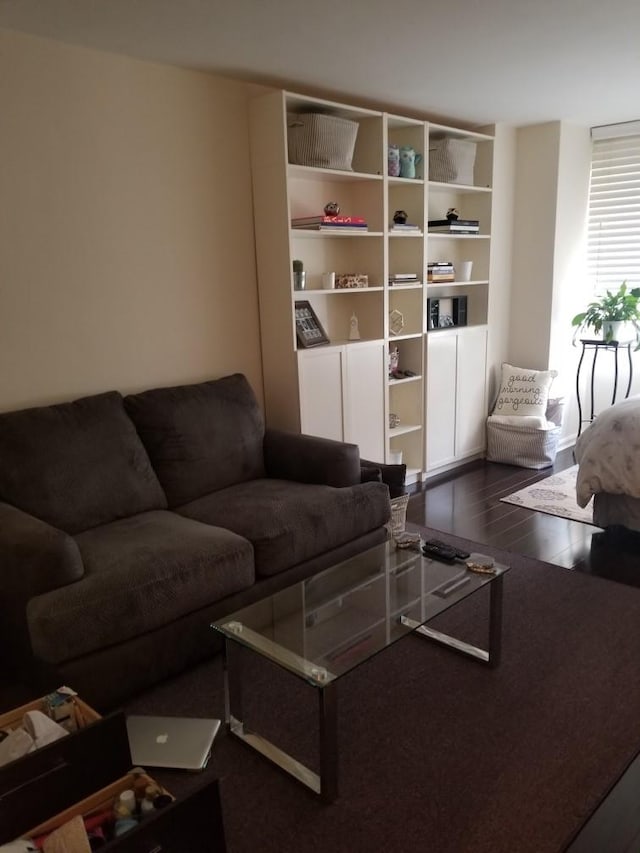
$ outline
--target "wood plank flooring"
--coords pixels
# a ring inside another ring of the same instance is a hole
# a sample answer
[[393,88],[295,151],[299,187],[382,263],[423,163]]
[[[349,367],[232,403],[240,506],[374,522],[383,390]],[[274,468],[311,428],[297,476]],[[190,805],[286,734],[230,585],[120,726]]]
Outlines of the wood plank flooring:
[[596,574],[620,582],[640,587],[640,536],[604,534],[599,528],[500,502],[501,498],[575,464],[571,448],[559,452],[554,466],[540,471],[479,460],[419,486],[410,499],[407,510],[407,521],[489,545],[523,554],[570,569]]

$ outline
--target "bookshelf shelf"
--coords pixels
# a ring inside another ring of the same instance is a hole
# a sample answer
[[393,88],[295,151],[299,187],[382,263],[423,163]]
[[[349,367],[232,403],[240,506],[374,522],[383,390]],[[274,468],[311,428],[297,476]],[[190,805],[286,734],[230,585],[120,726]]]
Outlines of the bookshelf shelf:
[[417,431],[422,430],[422,424],[408,424],[402,425],[389,429],[389,434],[390,438],[409,434]]

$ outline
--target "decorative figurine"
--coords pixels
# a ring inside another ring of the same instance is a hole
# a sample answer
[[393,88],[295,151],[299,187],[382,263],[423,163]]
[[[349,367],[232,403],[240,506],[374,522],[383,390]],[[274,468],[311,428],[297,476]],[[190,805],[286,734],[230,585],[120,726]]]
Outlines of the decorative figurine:
[[355,312],[351,315],[350,322],[349,340],[353,340],[353,341],[362,339],[360,338],[358,319]]
[[337,202],[331,201],[325,205],[324,210],[324,214],[327,216],[335,216],[339,215],[340,211],[340,206]]
[[413,147],[407,145],[402,147],[400,150],[400,177],[407,178],[416,178],[416,172],[415,167],[422,162],[422,154],[416,153]]
[[393,309],[389,314],[389,333],[395,335],[399,335],[405,326],[403,313],[397,309]]
[[408,214],[403,210],[396,210],[393,215],[393,222],[397,224],[405,224],[408,218]]
[[396,177],[400,176],[400,151],[399,146],[390,143],[388,151],[388,175],[392,177]]
[[450,222],[456,221],[458,219],[459,215],[457,209],[453,208],[449,208],[446,215],[446,219]]
[[399,369],[399,351],[397,346],[390,350],[389,357],[389,376],[392,378],[396,377]]

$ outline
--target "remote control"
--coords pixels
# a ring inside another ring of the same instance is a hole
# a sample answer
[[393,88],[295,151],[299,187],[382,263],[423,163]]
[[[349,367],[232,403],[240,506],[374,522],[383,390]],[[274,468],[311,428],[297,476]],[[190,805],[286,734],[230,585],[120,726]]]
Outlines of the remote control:
[[465,560],[469,558],[470,553],[447,544],[439,540],[426,540],[424,544],[425,546],[433,546],[436,548],[444,549],[444,553],[453,553],[453,559]]
[[431,557],[437,560],[449,563],[453,563],[456,561],[457,557],[456,551],[442,542],[434,541],[428,541],[423,544],[422,552],[426,556]]

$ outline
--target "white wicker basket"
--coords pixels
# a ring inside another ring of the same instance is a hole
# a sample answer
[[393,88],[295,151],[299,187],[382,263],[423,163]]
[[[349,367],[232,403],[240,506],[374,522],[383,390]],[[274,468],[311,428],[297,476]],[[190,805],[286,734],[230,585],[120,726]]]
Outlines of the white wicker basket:
[[406,523],[406,512],[409,499],[409,495],[405,494],[395,498],[391,499],[391,517],[389,525],[392,536],[395,536],[405,531]]
[[289,114],[287,121],[288,155],[289,163],[293,164],[320,167],[348,171],[352,171],[352,159],[359,126],[357,122],[335,116],[318,113],[306,113],[302,114]]
[[470,185],[474,185],[474,169],[476,153],[476,143],[468,140],[457,139],[448,137],[430,140],[429,145],[429,179],[433,181]]

